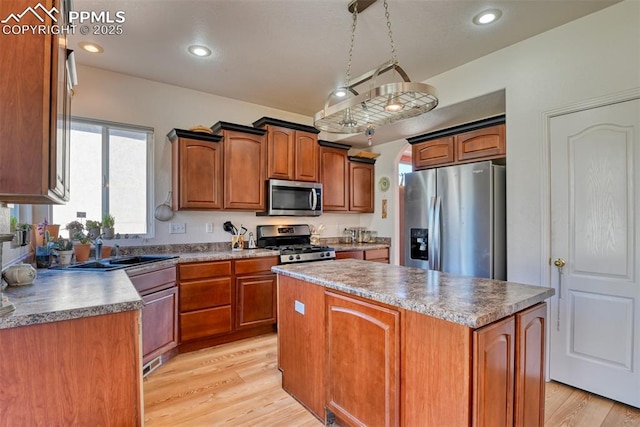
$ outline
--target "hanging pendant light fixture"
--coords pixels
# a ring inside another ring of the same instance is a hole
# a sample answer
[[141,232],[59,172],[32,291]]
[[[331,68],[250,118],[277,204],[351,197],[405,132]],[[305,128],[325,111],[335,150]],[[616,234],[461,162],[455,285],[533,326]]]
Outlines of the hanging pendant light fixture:
[[[315,114],[314,125],[319,130],[331,133],[357,133],[366,132],[369,137],[373,134],[373,128],[423,114],[435,108],[438,103],[437,92],[431,85],[413,82],[398,64],[392,32],[387,0],[383,0],[391,49],[391,59],[383,64],[351,81],[350,75],[358,13],[377,0],[366,0],[355,0],[349,3],[348,8],[352,15],[352,29],[349,56],[344,87],[340,88],[343,95],[336,103],[336,90],[330,93],[322,110]],[[402,81],[384,84],[376,87],[376,78],[389,71],[395,71]],[[370,82],[366,89],[360,93],[355,89],[366,82]]]

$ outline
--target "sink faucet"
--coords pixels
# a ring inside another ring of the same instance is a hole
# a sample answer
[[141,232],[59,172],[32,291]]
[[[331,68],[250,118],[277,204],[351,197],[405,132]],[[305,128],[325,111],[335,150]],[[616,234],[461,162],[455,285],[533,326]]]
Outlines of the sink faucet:
[[103,241],[100,235],[95,239],[94,243],[95,247],[95,258],[96,260],[100,260],[102,256],[102,249]]

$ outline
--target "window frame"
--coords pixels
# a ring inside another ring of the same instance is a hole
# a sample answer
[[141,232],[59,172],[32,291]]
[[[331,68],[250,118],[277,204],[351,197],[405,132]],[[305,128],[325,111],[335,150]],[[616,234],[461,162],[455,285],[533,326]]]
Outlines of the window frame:
[[[112,129],[144,133],[146,134],[146,199],[146,220],[147,230],[146,234],[138,233],[133,234],[142,239],[147,239],[155,237],[155,227],[153,203],[154,199],[155,183],[154,175],[155,177],[154,161],[155,153],[154,148],[155,132],[154,128],[143,126],[83,117],[71,116],[71,123],[77,123],[81,124],[101,127],[102,131],[101,140],[101,148],[102,186],[101,190],[102,208],[102,214],[109,211],[109,130]],[[73,182],[70,182],[70,193],[73,194]],[[69,145],[74,145],[71,141]]]

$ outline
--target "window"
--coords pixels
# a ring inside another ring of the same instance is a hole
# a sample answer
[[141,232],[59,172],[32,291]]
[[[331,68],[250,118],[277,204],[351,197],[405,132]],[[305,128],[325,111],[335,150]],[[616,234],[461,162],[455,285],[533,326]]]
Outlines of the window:
[[411,164],[403,163],[399,163],[398,165],[399,177],[399,181],[400,185],[404,185],[404,175],[407,173],[411,173],[412,171],[412,166]]
[[103,214],[108,213],[115,217],[115,233],[151,237],[153,233],[153,223],[150,209],[153,190],[153,129],[85,119],[73,118],[71,124],[70,147],[70,201],[65,205],[54,205],[52,216],[56,223],[64,225],[78,218],[77,212],[86,212],[86,219],[101,221]]

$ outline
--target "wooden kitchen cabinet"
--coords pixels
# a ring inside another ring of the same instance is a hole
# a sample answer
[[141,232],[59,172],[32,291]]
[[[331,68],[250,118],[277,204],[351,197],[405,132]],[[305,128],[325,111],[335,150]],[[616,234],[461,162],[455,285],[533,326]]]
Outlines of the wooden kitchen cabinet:
[[370,261],[380,262],[385,263],[389,263],[389,248],[381,248],[379,249],[369,249],[364,252],[364,259]]
[[[67,43],[66,34],[41,34],[29,31],[17,36],[0,36],[0,62],[4,70],[0,82],[0,127],[3,131],[3,138],[0,144],[0,156],[4,165],[0,171],[0,199],[6,202],[38,204],[63,203],[69,200],[69,148],[72,88],[69,73]],[[39,3],[47,10],[56,9],[58,25],[67,25],[67,1],[46,0]],[[5,17],[34,6],[31,2],[20,0],[0,2],[0,15]],[[33,25],[50,26],[53,22],[50,16],[43,16],[44,22],[38,20],[34,14],[26,14],[21,17],[20,25]]]
[[533,426],[544,427],[545,389],[545,345],[546,321],[547,309],[546,304],[539,304],[516,314],[516,326],[515,381],[516,393],[514,426]]
[[340,251],[336,252],[336,259],[358,259],[363,260],[364,258],[364,251],[362,250],[350,250],[348,251]]
[[236,277],[236,330],[275,324],[277,319],[277,302],[276,298],[277,276],[270,271],[271,267],[278,264],[278,256],[234,261],[234,270]]
[[456,151],[456,161],[483,160],[504,157],[506,153],[505,134],[505,124],[483,128],[474,131],[466,132],[455,137]]
[[444,130],[406,139],[412,146],[412,162],[414,170],[486,160],[501,159],[506,156],[506,128],[504,122],[504,117],[497,117]]
[[320,147],[320,179],[323,186],[323,212],[343,212],[374,213],[374,183],[375,175],[374,166],[375,160],[348,156],[348,150],[351,146],[323,141],[319,141]]
[[161,268],[139,274],[129,274],[129,278],[142,298],[144,305],[142,309],[142,337],[143,365],[160,356],[164,362],[174,356],[174,350],[178,344],[178,289],[176,283],[176,266]]
[[220,142],[222,137],[218,135],[211,135],[178,129],[174,129],[167,135],[172,144],[172,205],[175,210],[192,209],[200,209],[204,210],[221,209],[223,205],[223,148]]
[[293,396],[319,419],[324,422],[325,416],[325,320],[324,287],[285,276],[279,276],[278,283],[278,365],[282,372],[282,388]]
[[232,260],[186,263],[178,265],[180,338],[179,350],[181,353],[267,333],[272,333],[277,319],[276,294],[276,275],[270,272],[271,267],[277,264],[279,258],[274,256]]
[[514,418],[514,405],[515,349],[515,317],[511,316],[507,318],[474,331],[473,336],[474,353],[473,380],[473,426],[497,427],[504,426],[512,426]]
[[332,292],[325,292],[326,316],[326,406],[339,420],[338,424],[399,426],[400,421],[400,315],[398,311],[348,296]]
[[232,304],[233,300],[231,282],[231,261],[218,261],[214,262],[188,263],[178,265],[179,293],[179,301],[180,339],[181,343],[206,338],[220,334],[231,332],[233,327]]
[[313,127],[266,117],[264,117],[253,123],[254,127],[266,129],[267,133],[266,167],[267,171],[267,178],[314,182],[319,182],[319,147],[317,141],[318,130]]
[[266,130],[249,127],[226,122],[219,122],[211,127],[215,134],[220,134],[223,138],[223,209],[234,210],[265,211],[265,188],[266,170],[265,164],[266,150],[265,136]]
[[414,171],[431,167],[452,164],[455,159],[455,144],[453,135],[412,145],[412,159]]
[[374,181],[375,177],[374,166],[369,159],[362,159],[354,160],[357,158],[349,157],[349,211],[363,213],[374,213]]
[[349,210],[349,173],[348,150],[349,146],[338,146],[334,143],[326,145],[325,141],[321,141],[320,154],[320,179],[323,186],[323,212],[344,212]]

